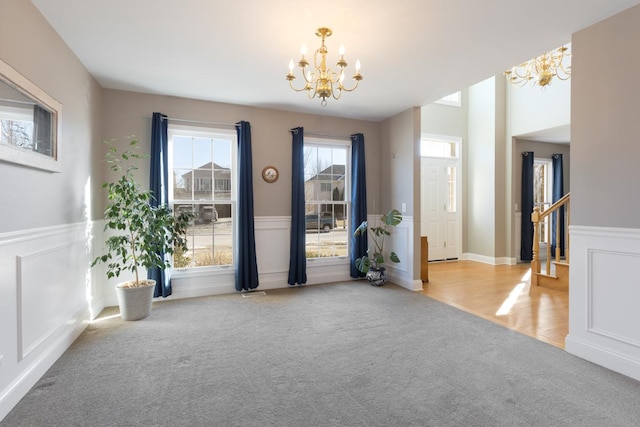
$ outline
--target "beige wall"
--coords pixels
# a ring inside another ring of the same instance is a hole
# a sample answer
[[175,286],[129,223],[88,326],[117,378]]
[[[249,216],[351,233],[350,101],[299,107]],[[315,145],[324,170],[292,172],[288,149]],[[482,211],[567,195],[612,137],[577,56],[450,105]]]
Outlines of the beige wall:
[[419,210],[419,195],[415,198],[413,177],[414,173],[413,166],[419,156],[418,150],[420,137],[419,132],[416,136],[415,124],[420,125],[419,114],[420,110],[416,108],[408,110],[382,122],[383,131],[382,152],[382,172],[381,176],[382,202],[379,212],[383,213],[392,208],[401,210],[402,204],[406,204],[405,214],[412,215],[416,204]]
[[640,201],[638,187],[640,180],[640,169],[637,164],[640,157],[640,124],[638,102],[640,98],[640,85],[631,77],[640,74],[640,58],[634,45],[640,38],[640,6],[636,6],[621,14],[574,34],[573,46],[572,107],[571,119],[572,147],[572,167],[571,171],[572,193],[571,222],[576,225],[640,228]]
[[420,108],[412,108],[381,122],[382,130],[381,189],[382,203],[379,212],[383,213],[393,208],[403,211],[403,215],[412,217],[412,228],[410,232],[413,237],[408,240],[409,249],[413,255],[409,269],[410,276],[414,279],[420,278],[420,172],[420,163],[419,148],[421,132],[420,127]]
[[638,141],[640,125],[638,104],[640,85],[632,78],[640,73],[640,58],[635,45],[640,38],[640,5],[573,34],[572,112],[571,117],[571,248],[569,298],[569,334],[565,342],[566,351],[634,378],[640,381],[640,323],[638,275],[638,260],[640,256],[640,202],[638,196],[640,145]]
[[[124,141],[123,136],[135,135],[140,139],[142,148],[148,151],[150,143],[151,113],[161,112],[170,118],[206,122],[212,122],[232,125],[240,120],[250,121],[252,133],[253,173],[255,216],[290,216],[291,198],[291,136],[290,129],[299,126],[304,127],[305,133],[321,133],[346,136],[360,132],[364,134],[367,181],[368,211],[375,212],[375,201],[380,199],[378,181],[380,158],[380,127],[378,123],[257,108],[171,97],[110,90],[104,92],[103,138]],[[276,166],[280,173],[279,180],[273,184],[267,184],[261,178],[261,171],[266,164]],[[148,182],[148,164],[139,170],[142,182]]]
[[463,246],[467,253],[494,258],[496,249],[495,242],[496,230],[495,226],[496,212],[496,165],[495,161],[496,151],[496,117],[495,78],[490,78],[469,88],[469,109],[468,142],[464,156],[467,160],[466,175],[466,191],[467,220],[466,239],[463,240]]
[[0,14],[0,58],[63,105],[61,146],[63,167],[61,173],[52,173],[0,161],[0,210],[2,217],[0,224],[0,232],[81,222],[85,220],[85,185],[92,176],[92,167],[95,163],[93,142],[99,139],[99,128],[101,96],[101,88],[30,2],[25,0],[2,1],[2,10]]

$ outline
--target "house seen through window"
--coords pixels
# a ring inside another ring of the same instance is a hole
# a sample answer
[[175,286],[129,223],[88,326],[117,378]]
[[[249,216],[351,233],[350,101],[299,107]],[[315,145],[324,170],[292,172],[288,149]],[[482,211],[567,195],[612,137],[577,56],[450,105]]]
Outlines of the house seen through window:
[[351,149],[350,142],[305,140],[304,157],[304,168],[306,240],[306,257],[310,259],[332,257],[348,257],[348,232],[349,194],[350,184],[349,177]]
[[222,130],[209,130],[169,127],[169,151],[170,163],[169,170],[171,190],[169,198],[174,212],[191,212],[194,216],[187,233],[188,248],[186,252],[178,251],[174,254],[173,263],[174,268],[192,268],[234,265],[235,217],[236,198],[235,183],[235,161],[236,133]]

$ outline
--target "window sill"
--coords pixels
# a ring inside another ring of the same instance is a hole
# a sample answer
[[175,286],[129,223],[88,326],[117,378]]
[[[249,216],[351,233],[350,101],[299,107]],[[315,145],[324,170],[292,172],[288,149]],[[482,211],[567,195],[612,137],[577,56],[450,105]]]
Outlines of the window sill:
[[326,257],[328,258],[307,258],[307,267],[321,266],[342,265],[348,265],[350,262],[349,257],[330,257],[332,258]]
[[212,267],[208,267],[185,269],[171,269],[171,277],[176,279],[185,278],[202,277],[221,276],[231,274],[235,274],[235,265],[227,265],[229,266]]

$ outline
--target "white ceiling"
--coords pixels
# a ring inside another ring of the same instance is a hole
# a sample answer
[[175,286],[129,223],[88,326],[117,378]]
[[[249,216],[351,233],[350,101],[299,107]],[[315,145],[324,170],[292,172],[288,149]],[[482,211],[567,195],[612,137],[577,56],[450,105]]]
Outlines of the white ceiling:
[[[378,121],[414,106],[421,106],[496,74],[514,65],[570,41],[571,34],[640,2],[636,0],[442,0],[325,0],[318,2],[295,0],[93,0],[31,0],[103,87],[156,94],[161,94],[246,105]],[[344,43],[346,50],[345,58],[352,65],[360,58],[364,78],[358,89],[322,108],[318,99],[308,100],[305,94],[292,92],[285,78],[290,58],[297,60],[302,42],[312,51],[320,45],[314,30],[323,26],[331,28],[334,34],[327,41],[330,63],[337,61],[339,44]]]

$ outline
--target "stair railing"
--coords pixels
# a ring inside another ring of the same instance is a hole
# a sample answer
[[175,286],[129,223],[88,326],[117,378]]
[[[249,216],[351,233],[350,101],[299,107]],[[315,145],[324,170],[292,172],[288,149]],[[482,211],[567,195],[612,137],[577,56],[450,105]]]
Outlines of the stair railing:
[[532,282],[537,280],[537,273],[541,273],[541,267],[539,251],[540,251],[540,224],[544,222],[545,226],[547,246],[546,251],[546,273],[549,274],[551,266],[551,231],[555,233],[556,240],[556,245],[554,257],[556,262],[560,261],[561,255],[561,251],[560,244],[561,240],[560,231],[560,220],[555,220],[555,230],[551,230],[551,214],[558,211],[561,207],[565,206],[565,220],[566,224],[565,231],[565,259],[568,264],[569,260],[569,236],[568,229],[570,214],[570,193],[568,193],[552,205],[547,210],[541,210],[540,207],[535,207],[531,217],[534,228],[531,268],[532,266]]

